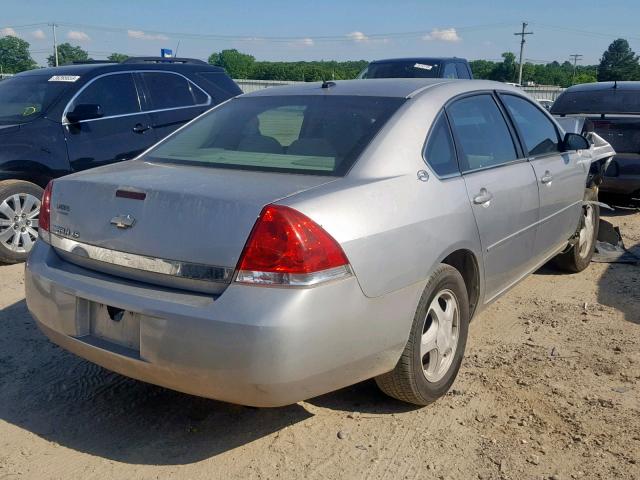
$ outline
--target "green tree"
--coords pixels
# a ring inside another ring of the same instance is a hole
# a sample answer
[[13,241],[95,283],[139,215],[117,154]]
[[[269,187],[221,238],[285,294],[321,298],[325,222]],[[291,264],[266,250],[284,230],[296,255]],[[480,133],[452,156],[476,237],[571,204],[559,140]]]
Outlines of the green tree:
[[255,61],[254,57],[250,55],[242,53],[235,49],[227,49],[218,53],[214,53],[209,57],[208,62],[213,65],[219,66],[225,69],[232,78],[244,79],[249,78],[253,69]]
[[623,39],[617,39],[609,45],[608,49],[604,52],[599,65],[597,77],[599,81],[628,80],[635,80],[640,78],[640,68],[637,55],[631,49],[627,40]]
[[577,73],[573,82],[575,84],[589,83],[593,83],[597,81],[597,77],[595,73],[583,72],[579,72],[581,73]]
[[491,74],[496,65],[496,62],[485,60],[474,60],[469,62],[471,67],[474,78],[481,79],[487,79],[491,78]]
[[110,61],[120,63],[128,59],[129,57],[128,55],[120,53],[115,52],[111,54],[106,58]]
[[[59,66],[72,63],[75,61],[84,61],[89,60],[88,52],[83,49],[79,46],[74,46],[66,42],[57,46]],[[49,66],[55,66],[55,58],[53,54],[48,57],[48,62]]]
[[496,64],[496,67],[492,70],[490,79],[505,82],[513,82],[515,78],[516,66],[516,57],[514,53],[510,52],[505,52],[501,55],[504,60],[500,63]]
[[0,65],[3,73],[17,73],[26,70],[32,69],[36,67],[36,63],[29,54],[29,43],[14,36],[5,36],[0,39]]

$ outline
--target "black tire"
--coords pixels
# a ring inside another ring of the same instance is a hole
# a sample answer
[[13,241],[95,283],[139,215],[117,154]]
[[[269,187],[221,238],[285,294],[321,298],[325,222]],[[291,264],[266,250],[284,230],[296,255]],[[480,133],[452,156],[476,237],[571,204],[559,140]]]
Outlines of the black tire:
[[[445,264],[440,264],[429,280],[423,292],[415,314],[409,338],[404,350],[394,370],[379,376],[375,378],[378,387],[388,395],[402,401],[422,406],[430,404],[445,395],[455,380],[461,364],[467,340],[469,319],[469,305],[466,287],[461,274],[454,268]],[[427,329],[427,325],[430,321],[428,316],[430,307],[436,296],[444,292],[452,292],[457,302],[458,312],[458,331],[456,345],[451,362],[442,377],[435,381],[429,381],[423,367],[423,360],[420,345],[423,334]]]
[[[15,180],[0,181],[0,207],[6,202],[13,206],[13,195],[31,195],[40,201],[44,190],[37,185],[26,181]],[[0,263],[6,263],[11,264],[25,261],[28,255],[28,251],[14,251],[6,246],[4,241],[0,241]],[[7,228],[14,228],[11,226],[3,225],[3,223],[14,220],[0,211],[0,227],[0,237],[4,231],[5,233]],[[19,249],[24,250],[24,245]]]
[[[584,243],[577,242],[573,245],[567,251],[560,254],[553,259],[553,264],[560,270],[572,273],[577,273],[582,271],[587,268],[590,263],[593,256],[598,235],[600,215],[600,207],[595,204],[583,205],[578,233],[585,227],[586,215],[587,209],[592,209],[591,220],[593,222],[590,238],[587,238],[588,244],[583,248]],[[585,189],[584,201],[598,201],[598,194],[597,189]]]

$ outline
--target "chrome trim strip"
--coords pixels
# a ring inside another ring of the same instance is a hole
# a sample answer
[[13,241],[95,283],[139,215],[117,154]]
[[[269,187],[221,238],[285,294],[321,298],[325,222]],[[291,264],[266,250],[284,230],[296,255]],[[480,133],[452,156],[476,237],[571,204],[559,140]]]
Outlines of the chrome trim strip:
[[[141,110],[137,112],[109,116],[77,122],[77,124],[108,119],[118,118],[136,115],[153,113],[183,109],[210,106],[212,103],[212,98],[207,92],[184,75],[176,72],[160,70],[129,70],[123,71],[110,72],[99,75],[91,79],[76,92],[64,108],[61,120],[62,125],[72,125],[66,118],[71,105],[82,92],[95,81],[106,76],[122,74],[150,73],[160,73],[177,75],[185,79],[190,85],[194,86],[204,93],[207,97],[207,102],[188,106],[151,110],[142,110],[142,105],[140,105]],[[138,92],[138,102],[140,102],[140,92]]]
[[71,254],[105,263],[137,270],[195,280],[226,284],[231,282],[234,272],[233,268],[206,265],[188,262],[158,258],[113,250],[92,245],[56,235],[51,233],[48,239],[51,246],[57,249]]
[[556,216],[577,205],[582,205],[583,201],[582,200],[578,202],[575,202],[552,214],[544,218],[540,219],[534,223],[519,230],[515,232],[487,247],[487,252],[495,248],[505,242],[519,235],[532,228],[538,227],[547,221]]

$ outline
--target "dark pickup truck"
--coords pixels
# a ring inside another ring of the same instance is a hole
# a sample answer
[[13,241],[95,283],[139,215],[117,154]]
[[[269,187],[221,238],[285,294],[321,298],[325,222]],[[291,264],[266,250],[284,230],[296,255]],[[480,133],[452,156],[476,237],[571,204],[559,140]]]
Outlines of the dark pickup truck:
[[585,117],[583,132],[593,131],[613,146],[617,153],[606,170],[599,191],[611,197],[617,197],[628,201],[640,198],[640,82],[627,81],[629,82],[606,82],[577,85],[569,88],[558,97],[551,109],[551,114],[562,117]]
[[473,79],[472,71],[469,64],[466,59],[454,57],[445,58],[425,57],[413,57],[409,58],[396,58],[372,61],[357,77],[362,79],[385,78],[434,78]]

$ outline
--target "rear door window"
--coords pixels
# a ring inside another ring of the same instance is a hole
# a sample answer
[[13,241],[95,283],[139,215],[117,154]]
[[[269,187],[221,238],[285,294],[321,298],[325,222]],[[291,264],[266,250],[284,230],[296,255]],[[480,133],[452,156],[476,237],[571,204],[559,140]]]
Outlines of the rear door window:
[[442,112],[437,118],[433,125],[428,137],[424,153],[425,160],[438,176],[447,176],[459,173],[458,165],[453,141],[447,120],[445,115]]
[[447,107],[448,114],[458,147],[458,156],[463,170],[468,171],[497,166],[514,161],[518,157],[512,136],[504,118],[493,97],[487,93],[464,98],[456,101]]
[[443,73],[442,78],[449,78],[453,79],[458,78],[458,75],[456,69],[456,64],[454,63],[447,63],[445,65]]
[[596,89],[581,91],[567,91],[560,95],[551,108],[551,113],[560,115],[573,114],[601,114],[608,113],[631,114],[636,114],[640,113],[640,90],[627,90],[620,88],[610,88],[595,90]]
[[458,78],[463,79],[470,79],[470,77],[468,69],[466,65],[462,63],[457,63],[456,65],[457,75],[458,73]]
[[96,104],[101,106],[105,117],[136,113],[141,111],[140,102],[133,78],[132,73],[120,73],[116,74],[111,74],[98,78],[92,82],[80,93],[69,107],[69,111],[72,111],[75,106],[82,104]]
[[181,75],[163,72],[145,72],[141,74],[150,96],[150,110],[157,110],[192,106],[206,104],[208,100],[207,95]]
[[559,144],[560,141],[557,130],[551,120],[537,107],[530,102],[522,98],[512,95],[500,95],[502,100],[517,127],[519,133],[528,151],[529,155],[534,156],[556,153],[560,151]]

